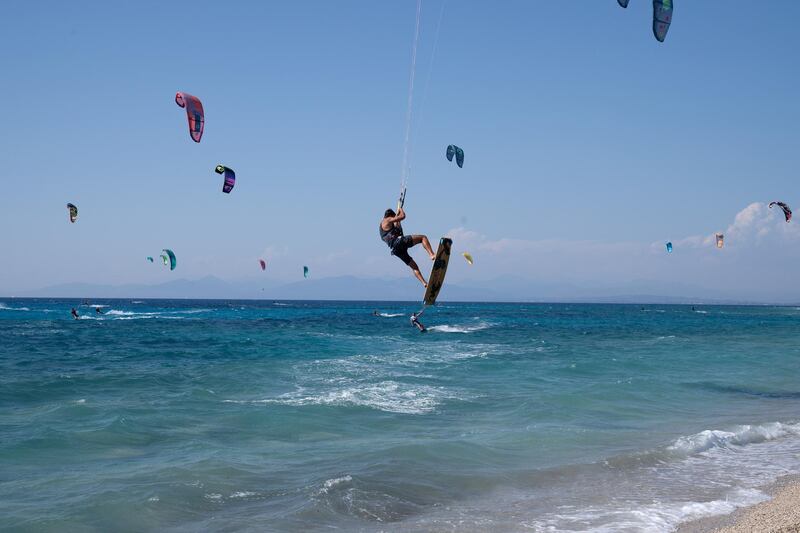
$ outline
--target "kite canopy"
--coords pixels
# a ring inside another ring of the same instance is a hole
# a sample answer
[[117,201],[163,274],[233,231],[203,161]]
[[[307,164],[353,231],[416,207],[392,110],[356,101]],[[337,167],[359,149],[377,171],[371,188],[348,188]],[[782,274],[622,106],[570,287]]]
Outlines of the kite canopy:
[[672,253],[673,249],[673,246],[671,242],[667,242],[666,245],[666,250],[668,253]]
[[78,215],[78,209],[74,204],[70,203],[69,203],[65,206],[68,208],[69,214],[69,219],[71,223],[75,223],[77,219]]
[[190,136],[195,142],[199,143],[203,134],[204,126],[204,112],[202,104],[198,98],[187,93],[177,92],[175,98],[175,103],[186,110]]
[[262,271],[264,271],[266,268],[266,261],[262,259],[259,259],[259,263]]
[[462,255],[465,259],[469,265],[473,265],[473,258],[470,253],[466,252],[463,252]]
[[162,254],[161,253],[160,258],[161,258],[163,263],[165,266],[168,265],[168,258],[166,255]]
[[[176,267],[176,257],[172,250],[168,249],[164,249],[161,251],[165,252],[168,257],[169,261],[170,271],[174,270]],[[164,262],[165,266],[167,263],[165,258]],[[164,254],[160,257],[164,258]]]
[[463,167],[464,159],[464,151],[460,147],[453,145],[448,145],[446,152],[446,156],[448,161],[452,161],[454,156],[455,156],[458,167],[461,168]]
[[619,5],[624,8],[627,8],[629,0],[618,0]]
[[785,221],[788,223],[792,217],[792,210],[786,203],[774,201],[769,204],[769,208],[772,208],[773,205],[778,205],[782,210],[785,217]]
[[222,192],[226,193],[230,193],[233,188],[235,184],[235,174],[233,170],[225,166],[221,165],[216,165],[215,172],[219,174],[224,174],[224,180]]
[[308,278],[309,276],[309,270],[308,266],[304,266],[303,268],[303,272],[304,278]]
[[147,256],[146,260],[150,262],[151,263],[155,262],[154,261],[153,257],[149,256]]
[[670,26],[673,12],[673,0],[653,0],[653,32],[656,39],[660,42],[664,42],[665,39]]
[[720,233],[716,233],[715,235],[716,247],[720,249],[723,248],[724,244],[724,235]]

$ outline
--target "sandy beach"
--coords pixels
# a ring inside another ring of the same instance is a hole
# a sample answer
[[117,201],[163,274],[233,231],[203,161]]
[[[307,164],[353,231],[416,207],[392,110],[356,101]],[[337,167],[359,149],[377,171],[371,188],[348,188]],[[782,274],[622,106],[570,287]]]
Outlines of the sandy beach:
[[753,506],[742,508],[731,514],[706,518],[686,523],[678,529],[678,533],[750,533],[754,532],[765,533],[784,533],[800,531],[800,476],[786,476],[765,489],[772,499]]

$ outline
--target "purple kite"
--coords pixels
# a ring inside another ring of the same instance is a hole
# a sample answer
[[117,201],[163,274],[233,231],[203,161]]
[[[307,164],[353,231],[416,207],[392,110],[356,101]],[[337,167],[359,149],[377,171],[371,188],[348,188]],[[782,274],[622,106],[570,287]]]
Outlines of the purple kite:
[[233,170],[223,165],[217,165],[214,171],[220,174],[224,174],[224,182],[222,191],[229,194],[234,187],[235,183],[235,174]]
[[785,219],[787,223],[791,221],[792,215],[792,211],[790,207],[786,203],[777,201],[772,201],[769,205],[770,210],[774,204],[779,206],[783,212]]

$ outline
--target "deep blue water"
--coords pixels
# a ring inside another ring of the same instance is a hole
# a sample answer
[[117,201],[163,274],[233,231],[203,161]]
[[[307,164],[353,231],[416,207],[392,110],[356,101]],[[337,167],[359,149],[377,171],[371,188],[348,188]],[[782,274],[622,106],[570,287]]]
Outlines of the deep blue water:
[[72,320],[68,311],[80,301],[5,298],[0,307],[0,529],[27,531],[414,531],[668,531],[684,520],[722,512],[765,498],[758,487],[782,474],[800,472],[800,310],[792,307],[757,307],[507,304],[443,304],[427,311],[422,320],[432,330],[422,335],[409,325],[408,314],[419,306],[399,303],[145,300],[97,300],[103,314],[81,305],[82,320]]

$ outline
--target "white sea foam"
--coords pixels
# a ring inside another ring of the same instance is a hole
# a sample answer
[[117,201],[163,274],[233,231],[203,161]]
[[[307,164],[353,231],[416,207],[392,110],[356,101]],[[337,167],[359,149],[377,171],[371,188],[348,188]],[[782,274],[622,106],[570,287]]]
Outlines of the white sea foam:
[[[641,456],[622,458],[613,464],[587,465],[578,476],[547,476],[552,485],[538,483],[528,490],[500,491],[494,497],[421,517],[422,530],[450,530],[455,523],[457,530],[474,531],[490,529],[501,530],[551,532],[586,531],[609,533],[621,531],[666,533],[674,530],[683,522],[730,513],[739,508],[756,504],[769,498],[760,488],[781,476],[800,472],[800,423],[776,423],[744,425],[727,430],[708,430],[676,439],[671,445]],[[613,493],[603,496],[608,487],[613,487]]]
[[340,484],[345,483],[352,481],[352,477],[350,475],[346,475],[341,477],[326,480],[323,485],[319,492],[321,494],[326,494],[332,488]]
[[111,309],[103,314],[114,316],[154,316],[162,314],[160,311],[122,311],[118,309]]
[[379,313],[379,315],[380,317],[391,318],[405,316],[401,313]]
[[29,311],[31,310],[27,307],[9,307],[4,303],[0,302],[0,310],[9,311]]
[[768,499],[766,494],[756,489],[735,489],[725,494],[725,498],[702,502],[688,501],[669,503],[657,503],[643,506],[618,504],[607,507],[601,506],[589,506],[572,513],[566,512],[523,523],[523,526],[538,531],[565,531],[588,530],[599,533],[613,533],[621,531],[635,531],[659,533],[672,532],[681,523],[706,517],[727,514],[741,507],[752,505]]
[[198,310],[189,310],[183,311],[179,310],[169,311],[156,311],[140,312],[112,309],[102,315],[113,317],[114,320],[127,320],[150,319],[156,318],[178,320],[187,318],[180,316],[169,316],[176,314],[191,314],[209,311],[204,309]]
[[429,327],[428,330],[446,333],[470,333],[490,328],[493,324],[482,322],[475,325],[438,325]]
[[685,437],[681,437],[668,447],[668,450],[688,455],[700,453],[715,448],[726,448],[732,446],[741,446],[773,440],[788,436],[800,436],[800,424],[787,424],[777,422],[768,424],[752,426],[748,425],[738,426],[731,431],[713,430],[707,430]]
[[229,498],[234,499],[241,498],[245,498],[258,495],[256,494],[258,493],[247,491],[239,491],[232,493],[229,497]]
[[317,393],[302,391],[285,394],[275,398],[245,401],[239,400],[224,400],[230,403],[261,404],[277,404],[293,406],[321,405],[326,406],[360,406],[388,412],[407,414],[425,414],[431,412],[444,401],[452,399],[462,399],[446,388],[421,385],[410,385],[393,381],[385,381],[379,383],[347,386]]

